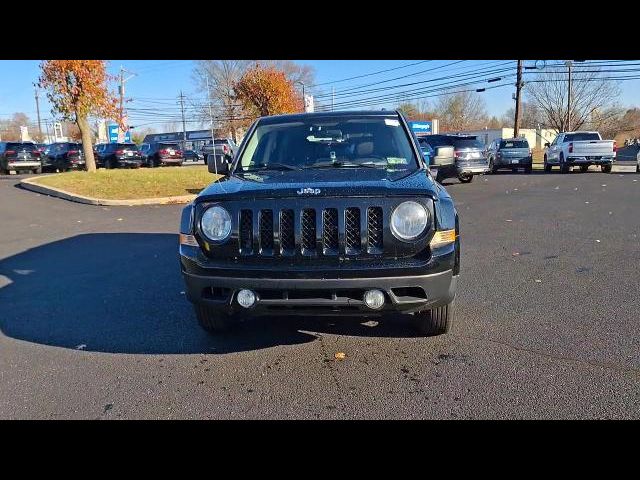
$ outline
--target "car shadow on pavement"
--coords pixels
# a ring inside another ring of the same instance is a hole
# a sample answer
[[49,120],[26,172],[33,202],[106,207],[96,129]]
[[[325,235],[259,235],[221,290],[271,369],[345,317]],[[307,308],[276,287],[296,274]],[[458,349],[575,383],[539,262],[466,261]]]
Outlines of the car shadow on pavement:
[[285,317],[249,319],[231,332],[221,336],[210,336],[198,326],[191,306],[186,299],[177,256],[177,234],[116,233],[79,235],[33,248],[0,261],[0,331],[8,337],[38,344],[95,352],[142,354],[168,354],[227,353],[261,349],[279,345],[306,344],[319,338],[315,332],[363,336],[411,336],[411,330],[401,322],[383,322],[374,327],[361,324],[362,320]]

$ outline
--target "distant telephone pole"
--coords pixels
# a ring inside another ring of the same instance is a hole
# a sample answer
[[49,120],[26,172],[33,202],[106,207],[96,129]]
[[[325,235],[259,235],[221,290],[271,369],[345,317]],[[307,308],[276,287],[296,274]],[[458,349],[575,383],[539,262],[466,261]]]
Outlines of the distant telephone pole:
[[[125,78],[123,73],[127,72],[122,65],[120,70],[119,101],[119,117],[120,121],[119,130],[123,132],[124,136],[123,122],[124,124],[124,103],[125,87],[125,83],[136,75],[134,72],[131,76]],[[127,73],[132,73],[131,71]]]
[[514,138],[517,138],[519,133],[520,119],[521,98],[522,80],[522,60],[517,60],[517,71],[516,94],[515,114],[514,125]]
[[38,125],[39,137],[39,141],[41,141],[42,143],[43,138],[42,134],[41,121],[39,106],[39,100],[38,89],[37,85],[34,85],[35,97]]
[[183,134],[182,151],[186,150],[186,125],[185,121],[184,102],[184,96],[181,90],[179,95],[181,110],[182,116]]
[[571,77],[572,69],[572,62],[569,60],[565,62],[568,69],[568,88],[567,111],[567,118],[565,131],[571,131],[571,108],[572,86],[572,75]]

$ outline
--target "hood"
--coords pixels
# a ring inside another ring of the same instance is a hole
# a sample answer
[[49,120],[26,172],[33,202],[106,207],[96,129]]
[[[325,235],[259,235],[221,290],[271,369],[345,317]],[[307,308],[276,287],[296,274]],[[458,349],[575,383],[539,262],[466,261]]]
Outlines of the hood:
[[425,170],[403,171],[388,171],[384,169],[344,169],[324,169],[293,171],[274,171],[229,176],[211,184],[199,194],[197,201],[210,200],[223,196],[227,199],[297,198],[310,196],[315,197],[400,196],[404,195],[429,196],[436,198],[437,188],[435,183]]

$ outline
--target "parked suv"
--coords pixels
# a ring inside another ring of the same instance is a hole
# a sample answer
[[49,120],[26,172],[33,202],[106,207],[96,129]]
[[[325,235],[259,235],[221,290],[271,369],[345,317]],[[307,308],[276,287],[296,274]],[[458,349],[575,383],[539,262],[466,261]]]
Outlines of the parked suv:
[[435,150],[439,150],[443,147],[453,148],[453,158],[450,160],[447,159],[439,160],[439,155],[434,156],[434,164],[437,165],[437,180],[441,181],[446,178],[456,177],[463,183],[470,183],[475,175],[483,174],[489,171],[488,164],[484,149],[484,145],[478,140],[476,136],[452,134],[436,134],[423,136],[423,142],[427,143]]
[[206,165],[207,164],[210,156],[215,152],[215,156],[218,161],[228,161],[233,158],[238,147],[237,146],[232,139],[225,138],[223,139],[216,139],[213,147],[210,142],[202,146],[200,152],[203,156]]
[[210,333],[225,330],[244,317],[263,315],[315,315],[376,317],[406,313],[424,335],[447,333],[453,321],[455,293],[460,266],[459,218],[452,200],[443,186],[435,182],[423,158],[416,139],[400,111],[344,111],[271,116],[260,118],[251,126],[231,165],[222,159],[208,162],[209,171],[229,176],[206,187],[182,212],[179,252],[188,301],[192,301],[199,324]]
[[157,142],[159,143],[142,144],[144,148],[142,152],[144,156],[145,165],[149,167],[167,166],[171,165],[176,166],[181,166],[184,160],[184,157],[182,152],[177,144]]
[[9,174],[11,170],[17,173],[26,173],[24,172],[38,173],[42,173],[42,166],[40,154],[35,143],[29,142],[0,142],[0,174]]
[[523,168],[525,173],[531,173],[532,169],[532,151],[526,139],[522,138],[514,138],[512,139],[497,139],[490,143],[487,149],[486,154],[488,158],[490,173],[496,173],[500,169],[508,169],[517,172],[519,168]]
[[138,149],[137,145],[133,143],[109,143],[98,149],[98,155],[96,159],[96,163],[98,167],[103,167],[107,169],[120,168],[138,168],[142,165],[143,158]]
[[86,169],[84,156],[81,143],[63,142],[56,142],[47,146],[42,155],[42,165],[44,170],[50,170],[63,172],[74,169],[75,170]]

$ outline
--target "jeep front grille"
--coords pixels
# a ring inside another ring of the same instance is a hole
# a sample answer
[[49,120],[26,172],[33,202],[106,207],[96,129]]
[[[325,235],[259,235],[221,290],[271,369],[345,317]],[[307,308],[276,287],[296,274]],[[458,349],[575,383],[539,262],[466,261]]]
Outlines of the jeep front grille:
[[[378,206],[350,207],[344,208],[304,208],[299,210],[287,209],[274,210],[270,209],[260,209],[254,210],[242,209],[239,216],[238,235],[238,243],[239,251],[242,255],[287,256],[299,254],[307,256],[327,256],[368,254],[379,255],[383,253],[384,223],[383,208]],[[258,224],[254,225],[254,218],[258,218]]]

